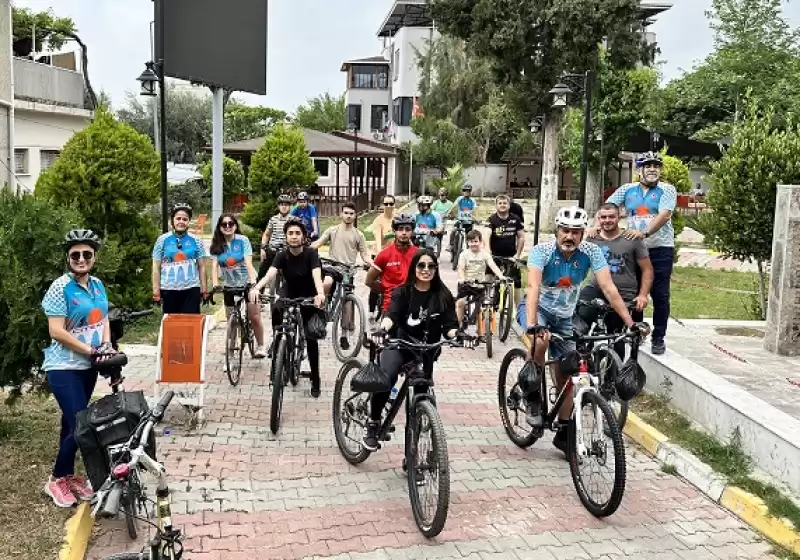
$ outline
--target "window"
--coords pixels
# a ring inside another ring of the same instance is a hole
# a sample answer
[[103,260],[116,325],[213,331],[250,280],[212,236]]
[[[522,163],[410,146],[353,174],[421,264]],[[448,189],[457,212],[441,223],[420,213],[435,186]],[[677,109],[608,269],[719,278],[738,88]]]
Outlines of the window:
[[313,159],[313,163],[315,171],[321,176],[325,177],[329,175],[329,166],[330,160],[326,159]]
[[349,129],[353,125],[360,130],[361,126],[361,105],[352,104],[348,105],[347,114],[347,125]]
[[40,156],[41,170],[44,171],[50,168],[58,157],[60,153],[58,150],[40,150]]
[[397,80],[399,75],[400,57],[399,49],[394,51],[393,77],[394,82],[395,81]]
[[29,174],[29,170],[28,159],[29,149],[14,149],[14,164],[15,168],[14,173],[20,175],[24,175]]
[[386,89],[388,86],[388,68],[384,65],[354,65],[352,68],[350,82],[350,88],[359,89]]
[[400,97],[393,100],[393,122],[400,126],[410,126],[412,117],[413,101],[411,97]]
[[371,109],[370,131],[384,130],[388,120],[388,105],[372,105]]

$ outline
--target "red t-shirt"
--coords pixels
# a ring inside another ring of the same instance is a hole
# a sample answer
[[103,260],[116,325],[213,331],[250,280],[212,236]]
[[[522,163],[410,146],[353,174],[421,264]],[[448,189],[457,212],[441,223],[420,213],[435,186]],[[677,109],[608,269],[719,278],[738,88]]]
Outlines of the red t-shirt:
[[381,283],[384,288],[382,311],[386,312],[390,306],[393,289],[404,283],[407,276],[410,263],[418,248],[412,244],[404,251],[399,250],[396,243],[393,243],[381,251],[374,260],[374,266],[382,272]]

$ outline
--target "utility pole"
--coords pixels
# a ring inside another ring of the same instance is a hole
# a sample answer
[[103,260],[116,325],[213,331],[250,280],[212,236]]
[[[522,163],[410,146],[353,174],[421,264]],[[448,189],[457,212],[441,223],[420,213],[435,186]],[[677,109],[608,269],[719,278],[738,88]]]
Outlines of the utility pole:
[[16,193],[16,179],[14,173],[15,166],[14,147],[14,108],[13,101],[14,95],[13,72],[12,64],[13,60],[12,45],[12,14],[10,0],[0,0],[0,161],[2,165],[0,169],[0,186],[7,182],[12,191]]

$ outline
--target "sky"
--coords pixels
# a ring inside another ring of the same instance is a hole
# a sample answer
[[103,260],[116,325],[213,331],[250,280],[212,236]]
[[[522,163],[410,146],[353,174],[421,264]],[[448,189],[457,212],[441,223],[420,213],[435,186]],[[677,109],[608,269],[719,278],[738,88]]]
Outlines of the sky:
[[[340,70],[342,61],[380,54],[380,40],[375,36],[392,4],[392,0],[269,0],[267,95],[235,94],[243,101],[291,111],[308,99],[322,93],[341,94],[345,88],[345,77]],[[89,73],[94,90],[106,90],[116,108],[123,103],[127,92],[139,92],[137,78],[150,58],[150,22],[153,18],[153,2],[149,0],[14,0],[13,5],[39,11],[54,7],[56,15],[71,17],[75,23],[80,37],[88,45]],[[710,7],[711,0],[672,0],[673,8],[659,16],[650,30],[656,33],[661,53],[659,60],[664,80],[672,79],[702,60],[713,48],[713,36],[703,12]],[[800,2],[785,3],[785,15],[794,26],[800,25]]]

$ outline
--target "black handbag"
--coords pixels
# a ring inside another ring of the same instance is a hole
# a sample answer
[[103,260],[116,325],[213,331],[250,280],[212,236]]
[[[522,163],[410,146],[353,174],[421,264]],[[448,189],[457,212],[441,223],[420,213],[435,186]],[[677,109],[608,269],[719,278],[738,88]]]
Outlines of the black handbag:
[[309,340],[321,340],[326,338],[327,334],[327,313],[323,310],[315,310],[306,325],[306,335]]
[[353,377],[351,381],[351,391],[355,392],[374,393],[387,392],[391,390],[393,385],[389,376],[382,370],[378,364],[371,361],[360,368],[358,372]]

